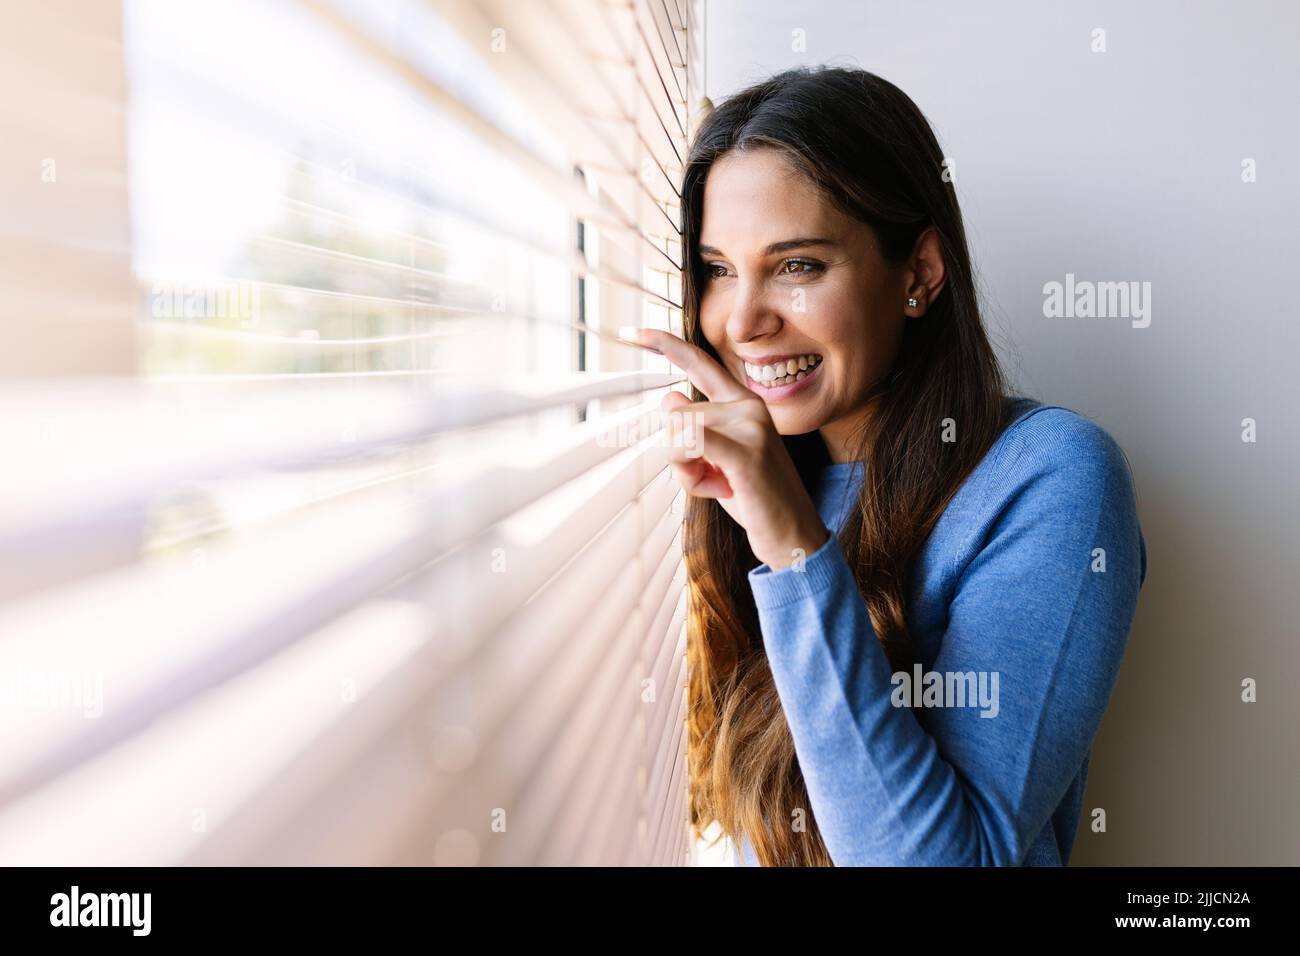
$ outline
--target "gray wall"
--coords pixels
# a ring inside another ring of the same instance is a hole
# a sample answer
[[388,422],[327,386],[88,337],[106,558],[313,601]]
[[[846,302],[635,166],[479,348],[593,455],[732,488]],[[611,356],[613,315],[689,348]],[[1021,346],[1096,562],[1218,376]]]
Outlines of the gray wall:
[[[956,169],[956,179],[984,295],[988,327],[1019,390],[1094,418],[1121,443],[1133,467],[1150,564],[1124,668],[1096,742],[1073,864],[1300,864],[1300,650],[1297,646],[1300,412],[1294,368],[1300,349],[1300,317],[1295,298],[1300,151],[1296,104],[1300,99],[1300,5],[1272,2],[1209,3],[917,2],[707,0],[706,91],[715,102],[750,81],[796,64],[826,62],[870,69],[903,88],[925,112]],[[1139,329],[1126,318],[1045,318],[1043,286],[1069,273],[1078,280],[1151,282],[1150,326]],[[1089,832],[1092,807],[1107,809],[1107,833]],[[1241,702],[1241,681],[1258,681],[1258,703]],[[1257,421],[1257,442],[1242,442],[1244,418]],[[807,52],[791,51],[795,28],[806,30]],[[1105,29],[1106,52],[1092,52],[1093,29]],[[1242,182],[1244,158],[1255,159],[1257,181]]]

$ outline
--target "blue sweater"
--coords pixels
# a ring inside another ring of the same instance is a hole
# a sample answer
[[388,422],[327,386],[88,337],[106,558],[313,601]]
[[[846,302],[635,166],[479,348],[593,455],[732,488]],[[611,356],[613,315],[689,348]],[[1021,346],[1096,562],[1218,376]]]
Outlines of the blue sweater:
[[[1119,446],[1099,425],[1071,410],[1017,397],[1013,421],[956,493],[924,545],[912,584],[908,618],[921,664],[895,679],[836,535],[797,565],[774,572],[766,563],[748,572],[766,652],[808,793],[809,808],[835,865],[1064,865],[1068,862],[1078,826],[1092,743],[1114,686],[1146,570],[1146,547],[1138,523],[1132,478]],[[864,465],[855,462],[827,465],[815,497],[827,529],[837,531],[855,500]],[[736,865],[757,865],[752,846],[742,839]]]

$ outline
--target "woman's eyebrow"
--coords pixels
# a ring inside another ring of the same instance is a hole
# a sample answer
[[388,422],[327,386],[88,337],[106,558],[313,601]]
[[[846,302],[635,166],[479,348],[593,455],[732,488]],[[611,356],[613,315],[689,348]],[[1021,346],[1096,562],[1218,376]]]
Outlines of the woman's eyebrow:
[[[784,240],[770,244],[763,251],[762,255],[770,255],[795,249],[816,246],[837,245],[836,241],[830,238],[809,237]],[[715,247],[708,245],[699,245],[698,250],[701,255],[708,255],[723,256],[722,252]]]

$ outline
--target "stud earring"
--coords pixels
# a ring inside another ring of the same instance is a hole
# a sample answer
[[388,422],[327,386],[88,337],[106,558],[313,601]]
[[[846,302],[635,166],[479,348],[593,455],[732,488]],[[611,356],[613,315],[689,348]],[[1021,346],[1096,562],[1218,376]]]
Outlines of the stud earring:
[[909,297],[907,300],[907,305],[914,308],[919,305],[918,299],[914,297]]

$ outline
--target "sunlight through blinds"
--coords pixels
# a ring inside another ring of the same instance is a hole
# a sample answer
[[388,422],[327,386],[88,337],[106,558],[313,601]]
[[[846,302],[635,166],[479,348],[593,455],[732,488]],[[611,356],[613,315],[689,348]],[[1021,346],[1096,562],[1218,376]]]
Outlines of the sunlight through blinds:
[[[73,864],[683,865],[691,861],[685,777],[685,572],[680,553],[683,494],[669,472],[657,409],[664,390],[685,380],[663,360],[614,340],[618,326],[637,323],[681,332],[678,182],[700,95],[695,10],[689,0],[301,0],[283,3],[128,0],[108,25],[122,57],[123,88],[55,99],[56,108],[97,111],[125,143],[124,203],[101,205],[129,240],[130,322],[102,331],[136,368],[83,367],[53,334],[37,344],[55,372],[38,383],[1,382],[0,429],[11,456],[0,515],[0,863]],[[33,186],[29,204],[4,211],[4,242],[18,244],[50,199]],[[74,286],[82,266],[70,254],[60,273]]]

